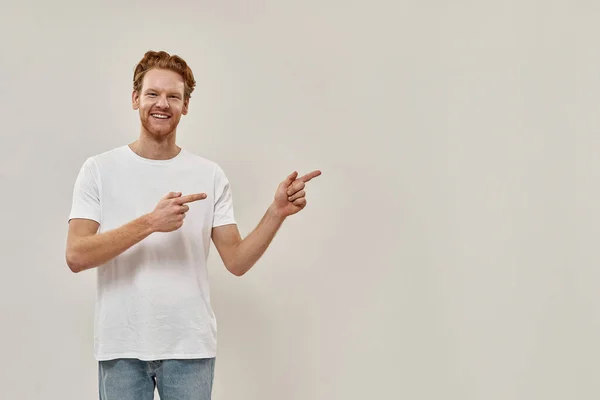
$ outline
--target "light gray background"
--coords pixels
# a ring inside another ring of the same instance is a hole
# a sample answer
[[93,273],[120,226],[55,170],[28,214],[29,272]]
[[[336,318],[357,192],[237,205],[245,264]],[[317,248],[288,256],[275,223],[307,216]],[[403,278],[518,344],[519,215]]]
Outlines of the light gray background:
[[9,399],[91,399],[97,396],[97,368],[92,356],[95,272],[70,273],[63,258],[73,183],[84,158],[135,140],[140,123],[130,104],[132,71],[146,49],[163,49],[186,58],[198,80],[189,115],[182,119],[177,140],[181,145],[222,165],[233,185],[236,215],[243,235],[251,232],[268,206],[278,183],[296,168],[301,173],[322,168],[323,175],[309,184],[307,209],[287,221],[262,260],[241,280],[226,272],[214,248],[209,260],[213,303],[219,323],[219,348],[214,391],[215,400],[354,400],[371,399],[534,400],[592,399],[600,395],[599,365],[600,310],[598,257],[599,145],[600,5],[591,1],[271,1],[89,2],[3,1],[0,16],[0,97],[1,256],[0,398]]

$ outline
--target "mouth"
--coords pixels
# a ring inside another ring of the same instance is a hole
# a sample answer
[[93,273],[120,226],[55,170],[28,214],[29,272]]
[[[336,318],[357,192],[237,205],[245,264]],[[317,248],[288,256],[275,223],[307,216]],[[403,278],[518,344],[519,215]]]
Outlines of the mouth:
[[153,118],[161,120],[165,120],[170,119],[170,116],[165,114],[155,113],[151,113],[153,114],[150,114]]

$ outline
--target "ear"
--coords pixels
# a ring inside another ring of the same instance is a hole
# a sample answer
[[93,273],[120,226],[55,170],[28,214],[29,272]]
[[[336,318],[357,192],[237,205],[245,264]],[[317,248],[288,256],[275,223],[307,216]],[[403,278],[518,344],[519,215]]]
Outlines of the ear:
[[185,99],[182,110],[182,115],[187,115],[189,106],[189,99],[190,101],[189,97],[186,101]]
[[139,108],[139,94],[135,89],[132,93],[132,107],[134,110],[138,110]]

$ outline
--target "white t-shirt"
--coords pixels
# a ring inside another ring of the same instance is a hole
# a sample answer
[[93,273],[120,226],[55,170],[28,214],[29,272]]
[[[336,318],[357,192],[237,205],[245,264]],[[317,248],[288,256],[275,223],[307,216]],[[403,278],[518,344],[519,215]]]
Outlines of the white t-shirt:
[[97,267],[97,293],[95,314],[94,353],[97,360],[106,360],[118,358],[137,358],[142,360],[203,358],[216,356],[216,319],[211,307],[206,262],[210,248],[211,228],[235,223],[230,185],[224,171],[215,163],[182,149],[176,157],[168,160],[153,160],[140,157],[126,145],[86,159],[74,184],[73,201],[69,219],[77,218],[92,219],[100,224],[99,233],[115,229],[145,214],[152,212],[161,198],[170,192],[182,192],[182,194],[207,193],[206,199],[186,204],[190,207],[181,229],[169,233],[155,232],[106,264]]

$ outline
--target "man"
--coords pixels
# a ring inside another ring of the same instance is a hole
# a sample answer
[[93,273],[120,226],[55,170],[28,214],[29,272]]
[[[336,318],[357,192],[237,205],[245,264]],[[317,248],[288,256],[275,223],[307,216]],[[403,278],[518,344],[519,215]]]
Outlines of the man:
[[148,51],[134,70],[132,105],[139,113],[142,128],[136,142],[88,158],[84,163],[75,182],[66,249],[66,261],[73,273],[96,268],[98,281],[95,317],[95,356],[99,364],[99,391],[101,400],[152,400],[156,387],[162,400],[211,399],[216,351],[216,323],[210,301],[206,263],[211,238],[227,269],[236,276],[242,276],[260,259],[286,218],[301,211],[306,205],[305,184],[322,173],[317,170],[299,178],[297,172],[292,173],[277,188],[273,202],[256,228],[242,240],[234,218],[231,189],[227,177],[217,164],[176,146],[176,130],[181,117],[187,114],[195,82],[192,71],[182,58],[163,52]]

